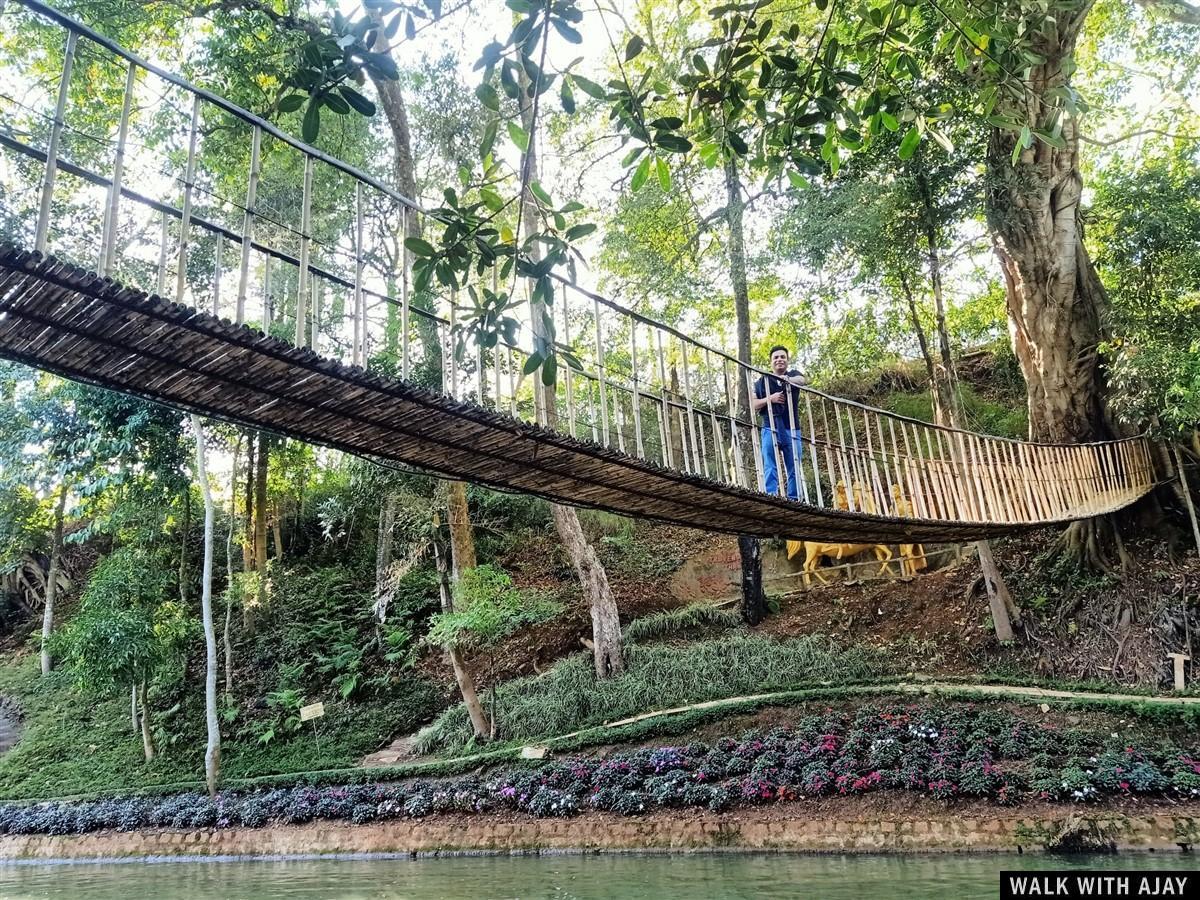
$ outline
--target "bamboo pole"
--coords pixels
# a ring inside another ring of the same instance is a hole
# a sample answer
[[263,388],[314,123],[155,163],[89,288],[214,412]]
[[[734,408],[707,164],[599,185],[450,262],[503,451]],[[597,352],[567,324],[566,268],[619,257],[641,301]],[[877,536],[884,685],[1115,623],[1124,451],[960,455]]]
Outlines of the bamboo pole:
[[74,30],[68,30],[54,116],[47,147],[41,195],[35,233],[34,250],[39,253],[45,253],[47,246],[50,215],[57,170],[59,147],[62,132],[65,125],[65,114],[78,36]]
[[635,436],[635,445],[638,457],[644,459],[645,455],[642,430],[639,379],[636,333],[636,320],[630,318],[631,382],[631,401],[633,408],[633,412]]
[[819,453],[816,441],[816,434],[810,393],[805,390],[804,394],[810,441],[810,456],[814,479],[815,492],[818,506],[823,507],[825,506],[821,481],[821,474],[819,468]]
[[161,219],[160,248],[158,264],[156,294],[163,298],[166,288],[166,269],[167,251],[169,240],[169,222],[167,213],[164,209]]
[[311,218],[311,198],[313,175],[313,158],[306,154],[304,167],[302,197],[300,246],[300,255],[297,292],[295,330],[295,344],[300,347],[307,346],[308,292]]
[[[252,132],[251,153],[241,239],[237,301],[235,313],[237,324],[243,324],[245,320],[249,283],[249,266],[253,240],[257,191],[261,173],[261,150],[262,132],[260,127],[255,125]],[[359,235],[356,245],[356,254],[361,256],[361,184],[356,183],[358,206],[358,225]],[[356,353],[357,362],[361,360],[360,355]],[[264,327],[267,319],[263,316]],[[361,259],[359,263],[361,279]]]
[[[400,277],[401,301],[401,371],[403,381],[409,381],[411,372],[410,349],[410,319],[409,252],[406,244],[409,228],[410,209],[405,205],[401,205],[401,232],[402,238],[399,253],[401,266]],[[496,269],[493,265],[493,287],[496,283]]]
[[362,366],[364,362],[365,326],[366,328],[363,286],[364,260],[364,221],[362,183],[355,181],[355,268],[353,298],[353,348],[352,359],[354,365]]
[[[565,383],[569,430],[572,437],[577,437],[577,429],[576,424],[577,420],[574,391],[574,374],[572,368],[568,363],[565,369]],[[573,353],[570,335],[570,327],[568,301],[569,291],[563,290],[562,295],[563,343]]]
[[723,447],[724,442],[716,412],[715,394],[712,376],[712,361],[709,349],[706,346],[703,350],[705,365],[705,390],[708,395],[710,424],[713,435],[714,454],[716,459],[716,465],[717,477],[726,483],[730,482]]
[[214,258],[214,272],[211,292],[212,296],[212,314],[218,318],[220,314],[220,289],[222,274],[223,235],[219,233],[215,237]]
[[[757,474],[758,488],[760,492],[766,493],[764,462],[761,450],[761,433],[758,418],[751,407],[748,411],[751,419],[752,445]],[[749,368],[745,368],[745,378],[747,385],[749,398],[754,398],[755,394],[752,373]]]
[[696,464],[694,468],[694,473],[708,475],[707,460],[700,455],[699,441],[697,433],[697,425],[690,383],[687,347],[681,341],[681,353],[684,382],[684,397],[686,408],[688,432],[690,436],[692,453]]
[[600,313],[600,307],[598,299],[594,299],[594,315],[596,358],[596,362],[598,377],[598,387],[603,435],[603,443],[605,447],[611,447],[611,440],[609,432],[609,417],[602,327]]
[[675,467],[675,463],[672,442],[672,435],[665,360],[662,341],[662,329],[654,329],[655,339],[660,380],[660,394],[663,414],[660,434],[663,442],[663,456],[665,463],[668,467]]
[[130,61],[127,66],[113,167],[113,173],[106,206],[106,215],[101,250],[101,262],[100,271],[102,275],[110,276],[114,265],[117,239],[119,228],[119,208],[132,103],[135,88],[136,66]]
[[193,96],[193,103],[189,133],[187,158],[184,181],[184,195],[181,216],[176,279],[175,302],[182,305],[186,285],[187,265],[187,254],[189,246],[196,159],[196,152],[199,128],[200,104],[200,95]]

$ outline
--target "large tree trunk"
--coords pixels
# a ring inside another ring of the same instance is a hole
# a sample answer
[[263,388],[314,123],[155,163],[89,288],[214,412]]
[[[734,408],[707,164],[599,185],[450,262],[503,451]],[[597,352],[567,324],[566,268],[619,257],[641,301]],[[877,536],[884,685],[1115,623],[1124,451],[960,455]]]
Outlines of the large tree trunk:
[[[591,612],[594,667],[598,678],[604,678],[624,672],[623,648],[618,609],[605,569],[583,531],[575,508],[551,503],[552,516],[556,529],[572,563]],[[524,102],[521,109],[522,124],[530,136],[528,149],[522,161],[525,184],[520,206],[521,220],[518,224],[517,242],[523,241],[537,216],[537,207],[527,183],[538,180],[537,133],[534,111],[530,102]],[[558,418],[553,387],[543,385],[539,372],[534,375],[534,387],[537,422],[553,428]],[[531,302],[530,315],[534,332],[541,339],[550,338],[545,334],[542,310]],[[521,75],[522,88],[528,84],[526,77]],[[536,245],[531,254],[537,259],[539,255]],[[523,89],[520,95],[525,99],[528,93]]]
[[[724,166],[726,197],[726,220],[729,230],[729,258],[730,276],[733,289],[737,339],[737,354],[739,362],[748,365],[752,364],[750,318],[743,220],[744,210],[741,181],[736,157],[726,152]],[[761,550],[758,539],[750,535],[739,535],[738,542],[742,576],[742,594],[741,613],[744,620],[755,625],[768,613],[762,586]],[[743,373],[739,372],[736,381],[738,404],[736,418],[750,420],[754,414],[750,406],[748,387]],[[742,460],[754,460],[753,447],[743,446]],[[738,438],[745,444],[744,436],[739,431]],[[747,483],[754,481],[747,476]]]
[[597,677],[603,678],[622,673],[625,669],[618,607],[612,594],[605,570],[593,548],[584,534],[574,508],[553,503],[552,513],[558,533],[568,554],[584,592],[590,602],[592,624],[594,665]]
[[451,544],[452,577],[456,582],[464,572],[477,566],[477,559],[472,525],[470,521],[465,482],[455,480],[447,482],[447,513]]
[[[493,731],[493,723],[489,721],[478,695],[473,679],[458,647],[452,646],[447,649],[447,655],[451,663],[454,675],[470,719],[475,737],[482,740],[490,739]],[[449,568],[440,541],[435,537],[432,543],[438,577],[439,589],[442,611],[447,612],[453,611],[453,599],[449,581]],[[436,530],[439,524],[435,513],[434,524]]]
[[199,416],[192,414],[191,421],[196,443],[196,474],[201,487],[204,506],[204,532],[201,601],[202,624],[205,640],[206,665],[205,672],[205,713],[207,738],[205,754],[205,777],[210,797],[215,797],[220,774],[220,735],[217,706],[217,650],[212,608],[212,592],[215,516],[211,487],[208,480],[204,430]]
[[55,517],[53,539],[49,568],[45,590],[42,629],[42,638],[40,659],[41,673],[44,677],[51,672],[53,663],[48,644],[53,628],[54,609],[58,587],[63,543],[65,504],[67,495],[67,485],[65,481],[60,486],[55,511]]
[[138,686],[137,690],[141,736],[143,742],[144,758],[148,763],[156,757],[156,749],[149,720],[149,711],[147,695],[147,683],[143,680]]
[[[988,135],[986,211],[994,246],[1006,283],[1011,338],[1028,387],[1030,439],[1055,442],[1082,442],[1108,437],[1098,348],[1106,296],[1083,243],[1080,204],[1082,190],[1077,119],[1064,116],[1061,136],[1065,146],[1061,150],[1037,139],[1012,162],[1017,135],[1006,129],[992,128]],[[1057,15],[1058,28],[1032,48],[1046,60],[1031,70],[1028,85],[1020,100],[1009,100],[1002,111],[1034,129],[1045,130],[1049,106],[1043,98],[1070,85],[1070,67],[1063,64],[1073,60],[1076,41],[1091,2],[1077,2]]]
[[[1027,384],[1030,439],[1040,441],[1074,443],[1112,438],[1098,350],[1107,297],[1084,245],[1080,209],[1082,190],[1077,119],[1064,115],[1061,136],[1064,146],[1059,149],[1037,139],[1011,162],[1018,135],[1005,129],[993,128],[988,135],[986,212],[994,246],[1006,283],[1006,298],[1012,344]],[[1046,130],[1049,107],[1044,98],[1069,86],[1076,41],[1092,0],[1079,0],[1056,14],[1057,26],[1031,48],[1046,61],[1032,69],[1021,99],[1008,100],[998,112],[1012,117],[1034,129]],[[1109,569],[1106,542],[1112,531],[1111,519],[1094,519],[1073,523],[1064,534],[1059,548],[1069,557],[1092,568]]]

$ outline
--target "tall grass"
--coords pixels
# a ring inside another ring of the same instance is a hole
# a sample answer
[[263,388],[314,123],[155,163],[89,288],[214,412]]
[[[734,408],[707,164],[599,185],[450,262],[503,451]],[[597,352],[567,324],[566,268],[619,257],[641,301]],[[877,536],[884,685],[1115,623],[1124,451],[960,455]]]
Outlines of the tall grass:
[[[885,666],[878,655],[864,648],[844,649],[820,635],[779,641],[756,635],[736,635],[682,646],[630,644],[626,649],[626,674],[597,682],[590,655],[582,654],[566,659],[541,676],[516,679],[499,686],[496,691],[498,732],[501,739],[526,741],[560,734],[657,709],[760,692],[787,690],[824,682],[845,684],[884,674]],[[445,712],[417,735],[416,748],[421,753],[458,751],[470,744],[473,735],[465,708],[460,703]]]
[[658,639],[698,635],[702,633],[737,628],[743,624],[741,618],[736,611],[721,609],[708,603],[700,602],[669,610],[652,613],[634,620],[624,629],[624,639],[629,642],[643,642]]

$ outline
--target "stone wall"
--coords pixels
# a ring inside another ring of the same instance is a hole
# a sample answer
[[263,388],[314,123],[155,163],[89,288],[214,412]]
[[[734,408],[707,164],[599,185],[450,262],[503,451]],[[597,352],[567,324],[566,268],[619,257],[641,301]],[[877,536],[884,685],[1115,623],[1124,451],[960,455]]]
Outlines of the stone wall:
[[1200,815],[1095,813],[1054,816],[1003,815],[992,818],[951,816],[898,821],[882,819],[835,820],[744,811],[684,817],[657,815],[629,818],[589,815],[567,820],[541,819],[503,820],[485,817],[440,817],[419,821],[395,821],[358,826],[340,822],[321,822],[304,825],[181,831],[104,832],[65,836],[0,836],[0,859],[71,858],[224,855],[242,856],[347,853],[391,853],[424,854],[465,852],[596,851],[683,851],[756,850],[834,852],[1039,851],[1069,835],[1082,836],[1119,849],[1179,851],[1200,842]]

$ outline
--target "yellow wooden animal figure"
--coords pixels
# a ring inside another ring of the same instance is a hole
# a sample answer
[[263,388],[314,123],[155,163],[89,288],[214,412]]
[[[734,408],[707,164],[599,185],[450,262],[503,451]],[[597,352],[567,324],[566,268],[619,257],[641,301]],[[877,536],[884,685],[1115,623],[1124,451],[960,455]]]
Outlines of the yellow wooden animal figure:
[[[919,570],[927,568],[927,562],[922,544],[898,544],[901,561],[902,576],[915,576]],[[892,483],[891,488],[896,517],[911,517],[912,513],[910,504],[904,496],[900,485]]]
[[788,558],[793,558],[803,552],[805,557],[802,569],[805,586],[811,585],[810,576],[814,576],[823,583],[828,584],[829,580],[819,572],[818,567],[822,558],[841,561],[869,551],[874,553],[877,560],[881,562],[879,573],[891,573],[890,563],[894,555],[886,545],[877,544],[832,543],[788,540],[787,544]]

